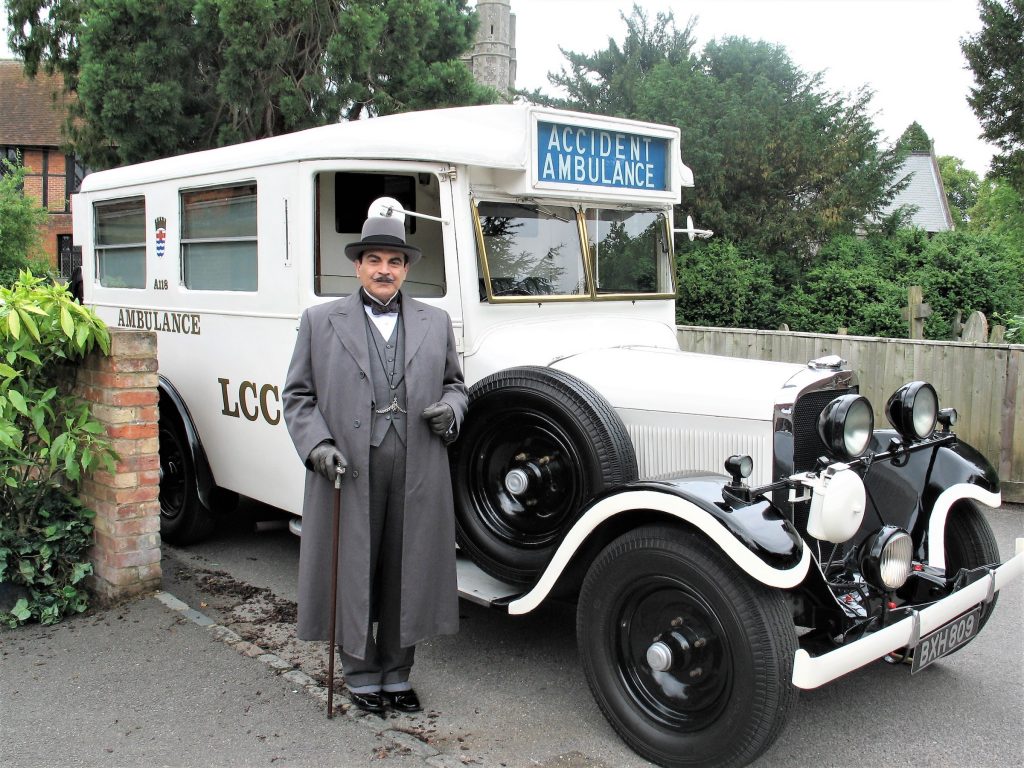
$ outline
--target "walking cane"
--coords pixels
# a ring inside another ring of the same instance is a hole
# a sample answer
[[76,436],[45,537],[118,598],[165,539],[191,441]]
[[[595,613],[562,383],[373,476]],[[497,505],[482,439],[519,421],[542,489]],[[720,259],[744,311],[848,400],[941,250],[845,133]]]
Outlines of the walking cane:
[[335,494],[333,512],[332,539],[332,585],[330,601],[330,623],[328,655],[329,653],[328,676],[329,680],[327,704],[327,718],[331,719],[333,715],[333,698],[335,675],[334,671],[335,657],[336,624],[337,602],[340,523],[341,485],[345,469],[344,465],[336,464],[336,476],[334,484]]

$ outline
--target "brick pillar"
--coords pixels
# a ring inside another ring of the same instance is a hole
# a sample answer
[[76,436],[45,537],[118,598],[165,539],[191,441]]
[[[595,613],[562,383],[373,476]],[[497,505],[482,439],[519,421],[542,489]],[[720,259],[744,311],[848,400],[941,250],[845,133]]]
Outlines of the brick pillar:
[[95,543],[90,555],[94,570],[90,585],[101,601],[109,601],[159,588],[161,581],[160,540],[157,354],[156,334],[152,332],[110,328],[111,352],[107,357],[96,351],[86,358],[79,369],[77,392],[88,403],[95,418],[102,423],[117,455],[116,472],[97,471],[81,483],[80,500],[95,512]]

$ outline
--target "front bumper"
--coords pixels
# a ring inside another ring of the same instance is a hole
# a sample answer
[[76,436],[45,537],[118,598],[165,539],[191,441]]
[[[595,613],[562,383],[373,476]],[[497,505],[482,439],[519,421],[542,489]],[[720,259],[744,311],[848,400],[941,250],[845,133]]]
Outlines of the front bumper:
[[980,603],[989,601],[996,591],[1024,574],[1024,538],[1017,538],[1016,543],[1016,554],[997,568],[992,569],[987,576],[894,624],[830,652],[814,657],[801,648],[796,652],[792,681],[797,688],[814,689],[901,648],[914,648],[922,638]]

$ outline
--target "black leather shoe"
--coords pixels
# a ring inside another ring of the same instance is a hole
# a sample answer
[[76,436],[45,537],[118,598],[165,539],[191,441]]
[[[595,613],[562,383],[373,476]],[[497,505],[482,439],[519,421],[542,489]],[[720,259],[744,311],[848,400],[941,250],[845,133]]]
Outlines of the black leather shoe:
[[380,692],[358,693],[349,691],[349,697],[358,709],[372,714],[383,715],[385,711],[385,702]]
[[414,690],[410,689],[409,690],[396,692],[382,691],[382,695],[392,708],[400,712],[410,713],[423,711],[419,698]]

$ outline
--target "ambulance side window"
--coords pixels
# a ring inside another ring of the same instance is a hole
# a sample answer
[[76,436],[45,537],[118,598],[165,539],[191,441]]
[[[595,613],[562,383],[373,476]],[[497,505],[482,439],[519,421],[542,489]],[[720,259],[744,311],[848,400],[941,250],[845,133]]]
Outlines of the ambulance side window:
[[[352,263],[344,254],[345,245],[360,240],[362,226],[372,201],[383,196],[393,197],[401,203],[404,210],[440,217],[440,186],[436,174],[416,172],[326,171],[315,175],[316,202],[314,292],[321,297],[346,295],[360,288]],[[442,229],[440,222],[409,216],[405,220],[406,242],[422,249],[423,258],[411,269],[402,289],[405,294],[419,298],[444,296],[446,291]]]
[[106,287],[129,288],[146,288],[145,252],[146,248],[145,197],[140,196],[119,200],[94,203],[94,232],[96,271],[100,284]]
[[256,291],[258,286],[257,239],[257,188],[255,182],[242,185],[181,191],[181,281],[187,288],[195,290]]

